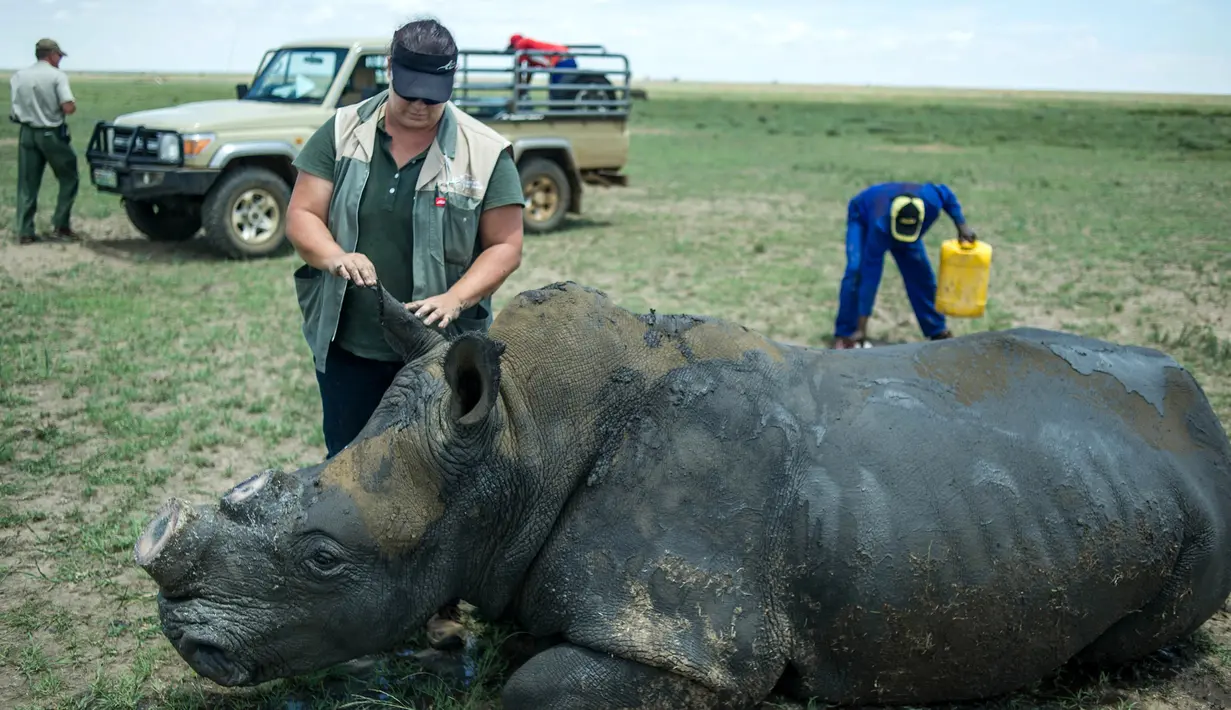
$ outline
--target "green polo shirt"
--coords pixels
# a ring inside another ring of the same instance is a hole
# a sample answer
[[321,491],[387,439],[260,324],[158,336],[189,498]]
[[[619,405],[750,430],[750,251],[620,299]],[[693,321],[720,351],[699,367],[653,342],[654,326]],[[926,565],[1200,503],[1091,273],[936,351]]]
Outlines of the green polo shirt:
[[[382,117],[377,126],[378,148],[372,158],[367,181],[359,204],[357,252],[366,255],[375,267],[382,286],[401,302],[408,302],[412,299],[413,207],[416,186],[427,149],[402,166],[396,165],[391,152],[391,142]],[[343,301],[335,340],[341,347],[360,357],[396,362],[401,357],[385,342],[378,318],[376,295],[371,290],[348,285]],[[293,163],[297,169],[330,181],[334,179],[335,156],[334,123],[332,117],[311,136]],[[511,204],[525,204],[520,178],[510,152],[506,151],[501,154],[491,176],[480,211]],[[476,254],[481,247],[476,239]]]

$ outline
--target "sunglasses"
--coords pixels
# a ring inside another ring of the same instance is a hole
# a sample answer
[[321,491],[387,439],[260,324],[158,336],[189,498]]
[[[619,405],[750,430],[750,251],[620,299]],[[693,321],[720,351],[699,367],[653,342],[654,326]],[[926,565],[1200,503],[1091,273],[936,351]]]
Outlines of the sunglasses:
[[421,97],[416,97],[404,96],[399,93],[398,95],[404,100],[408,102],[422,101],[425,105],[434,106],[444,102]]

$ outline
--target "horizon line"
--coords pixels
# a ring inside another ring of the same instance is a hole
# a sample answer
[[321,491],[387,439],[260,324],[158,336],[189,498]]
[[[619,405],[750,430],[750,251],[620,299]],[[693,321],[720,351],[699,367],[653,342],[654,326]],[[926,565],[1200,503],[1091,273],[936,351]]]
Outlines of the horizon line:
[[[1090,94],[1116,96],[1154,96],[1158,97],[1231,98],[1231,93],[1211,91],[1163,91],[1159,90],[1095,89],[955,85],[931,85],[822,82],[783,82],[775,80],[752,81],[748,80],[732,80],[637,77],[633,76],[629,84],[672,86],[704,85],[710,86],[823,89],[887,89],[924,92],[945,91],[970,92],[1001,92],[1047,94]],[[251,73],[219,70],[177,71],[165,72],[144,69],[86,70],[68,70],[70,78],[75,74],[82,77],[101,76],[147,75],[167,78],[182,77],[229,79],[251,79]],[[0,75],[9,76],[20,68],[0,67]]]

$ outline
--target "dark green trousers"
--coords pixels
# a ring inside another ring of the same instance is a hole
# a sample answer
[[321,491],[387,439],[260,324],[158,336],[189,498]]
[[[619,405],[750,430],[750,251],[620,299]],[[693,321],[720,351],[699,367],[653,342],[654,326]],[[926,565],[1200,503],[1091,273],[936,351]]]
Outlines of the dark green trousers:
[[57,200],[52,219],[53,228],[69,228],[71,211],[79,186],[78,161],[67,134],[62,135],[60,128],[38,129],[23,125],[20,130],[18,157],[17,219],[17,235],[22,236],[35,235],[35,218],[38,196],[46,166],[50,167],[59,184]]

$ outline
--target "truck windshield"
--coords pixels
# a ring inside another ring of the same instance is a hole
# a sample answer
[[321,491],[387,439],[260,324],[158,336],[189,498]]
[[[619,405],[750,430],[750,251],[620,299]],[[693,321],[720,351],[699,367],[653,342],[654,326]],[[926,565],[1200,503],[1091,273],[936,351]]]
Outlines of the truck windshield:
[[320,104],[325,97],[347,54],[346,49],[318,48],[279,49],[269,60],[243,99],[247,100]]

